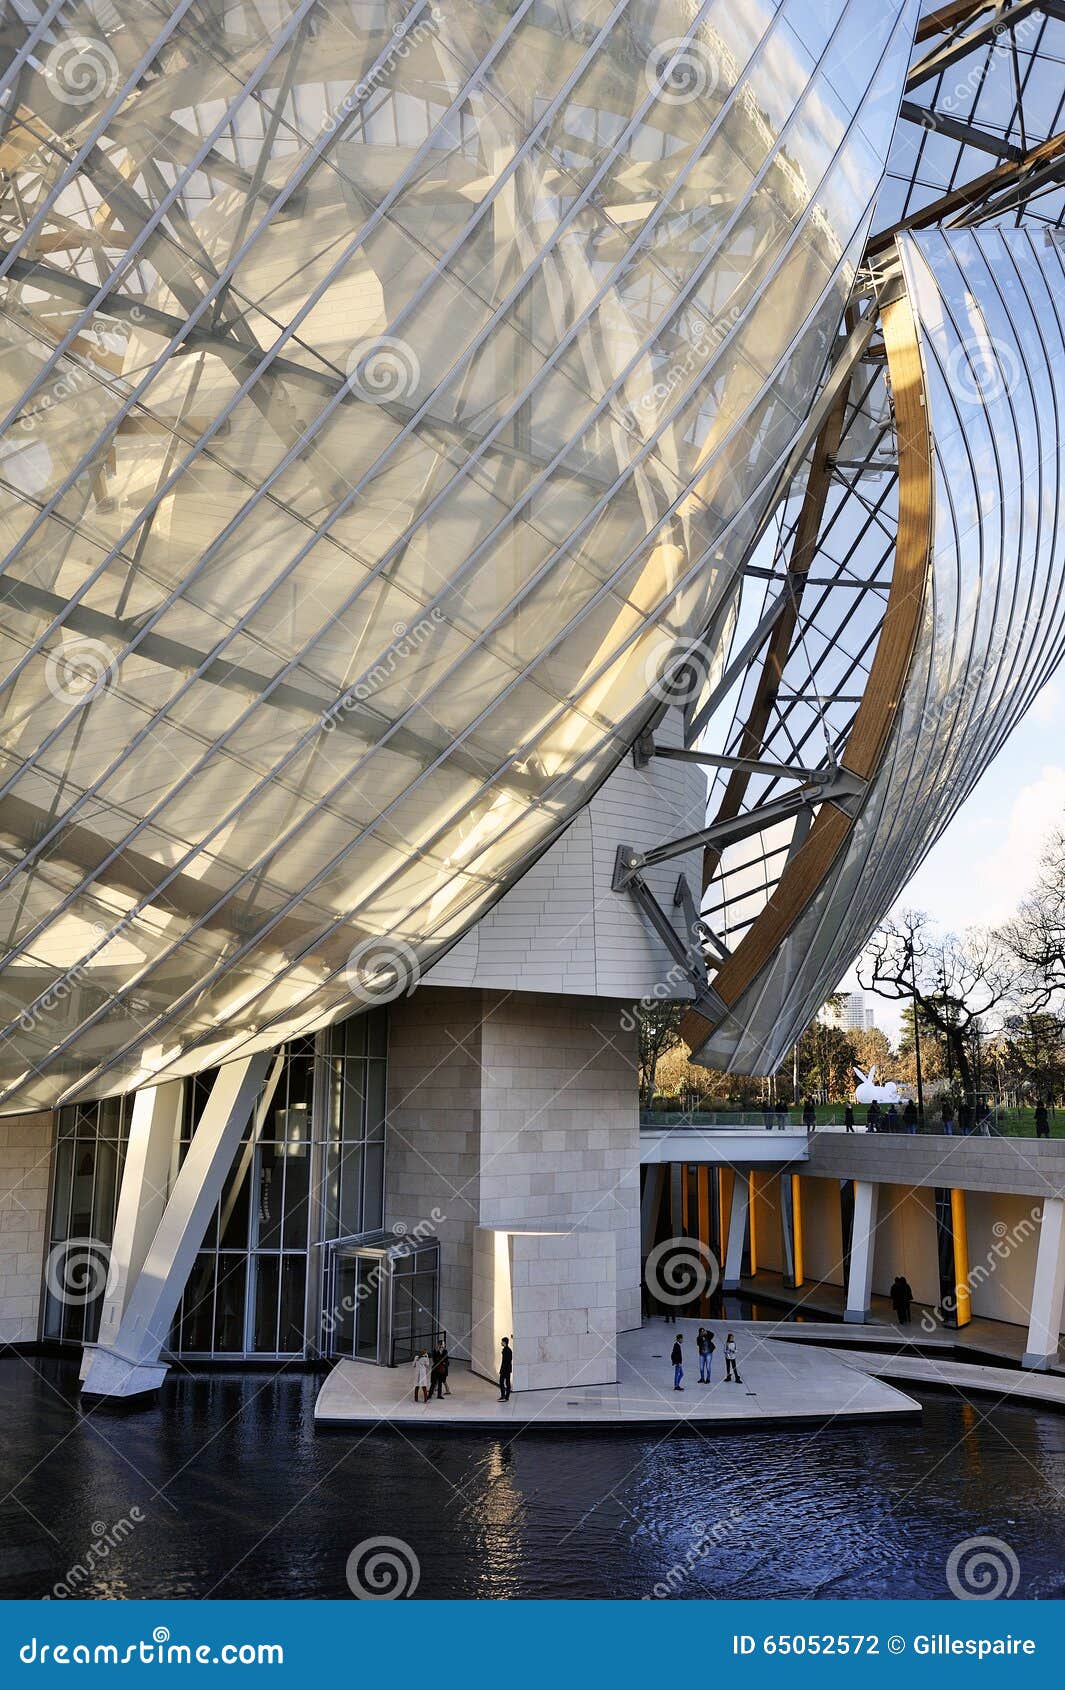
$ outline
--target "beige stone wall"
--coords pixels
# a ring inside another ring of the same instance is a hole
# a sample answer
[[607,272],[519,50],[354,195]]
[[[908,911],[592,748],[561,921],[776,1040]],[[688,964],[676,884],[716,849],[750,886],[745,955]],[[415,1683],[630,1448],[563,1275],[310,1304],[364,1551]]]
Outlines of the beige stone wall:
[[31,1342],[37,1339],[46,1228],[46,1215],[54,1119],[51,1113],[0,1117],[0,1342]]
[[841,1212],[839,1181],[802,1177],[800,1181],[803,1222],[803,1241],[804,1271],[806,1280],[842,1286],[844,1280]]
[[433,1227],[441,1241],[441,1316],[454,1355],[468,1358],[476,1347],[473,1331],[473,1270],[477,1227],[550,1228],[610,1233],[616,1262],[616,1317],[619,1330],[640,1324],[639,1151],[635,1038],[622,1027],[623,1005],[585,998],[424,987],[390,1010],[386,1222],[414,1227],[436,1207],[441,1213]]
[[874,1258],[873,1288],[874,1294],[886,1296],[896,1275],[903,1274],[912,1288],[917,1302],[937,1305],[940,1297],[937,1236],[934,1191],[929,1188],[910,1188],[884,1183],[879,1190],[877,1228]]

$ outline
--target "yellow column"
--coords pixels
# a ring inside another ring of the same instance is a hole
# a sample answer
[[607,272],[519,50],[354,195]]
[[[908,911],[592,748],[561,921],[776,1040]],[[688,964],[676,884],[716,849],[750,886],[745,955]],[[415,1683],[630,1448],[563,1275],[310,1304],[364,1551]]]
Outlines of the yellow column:
[[794,1280],[796,1287],[801,1286],[804,1281],[802,1194],[800,1175],[792,1173],[791,1178],[792,1210],[793,1222]]
[[971,1298],[968,1280],[969,1275],[967,1233],[967,1214],[964,1190],[951,1188],[951,1205],[957,1326],[962,1328],[971,1321]]
[[733,1169],[721,1167],[718,1176],[718,1205],[719,1209],[718,1224],[721,1260],[724,1264],[727,1250],[733,1183]]
[[683,1233],[686,1237],[689,1233],[689,1169],[688,1164],[681,1163],[681,1221]]
[[748,1175],[749,1192],[748,1197],[748,1210],[749,1271],[752,1278],[757,1272],[757,1223],[756,1200],[756,1178],[753,1168]]

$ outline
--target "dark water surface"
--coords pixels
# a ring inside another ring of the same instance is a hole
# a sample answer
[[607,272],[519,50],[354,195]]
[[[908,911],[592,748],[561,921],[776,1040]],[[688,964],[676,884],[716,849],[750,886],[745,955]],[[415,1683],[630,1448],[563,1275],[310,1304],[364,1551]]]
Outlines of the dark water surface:
[[424,1435],[315,1433],[311,1414],[320,1379],[302,1374],[180,1375],[169,1380],[159,1406],[135,1417],[79,1416],[74,1369],[56,1362],[13,1358],[0,1362],[1,1596],[42,1597],[136,1508],[144,1516],[71,1594],[99,1597],[345,1597],[348,1553],[365,1538],[403,1539],[420,1563],[419,1598],[642,1597],[667,1587],[675,1597],[947,1597],[946,1558],[962,1539],[988,1534],[1006,1541],[1020,1564],[1019,1597],[1065,1595],[1065,1417],[925,1393],[922,1424],[728,1435],[523,1435],[509,1441],[480,1434]]

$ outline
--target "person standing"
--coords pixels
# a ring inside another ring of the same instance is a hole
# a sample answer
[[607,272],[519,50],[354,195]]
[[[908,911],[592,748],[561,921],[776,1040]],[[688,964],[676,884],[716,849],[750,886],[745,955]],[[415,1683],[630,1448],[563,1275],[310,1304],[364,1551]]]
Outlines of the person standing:
[[508,1337],[504,1336],[502,1340],[499,1375],[500,1401],[508,1401],[510,1397],[513,1366],[513,1353]]
[[1037,1138],[1050,1138],[1049,1116],[1046,1104],[1043,1100],[1039,1100],[1036,1105],[1035,1112],[1035,1125]]
[[816,1111],[814,1102],[811,1096],[807,1096],[804,1102],[803,1111],[803,1124],[808,1132],[812,1132],[816,1126]]
[[954,1105],[950,1099],[945,1099],[942,1105],[942,1132],[948,1136],[954,1136]]
[[776,1109],[776,1125],[778,1131],[785,1131],[789,1124],[789,1119],[787,1107],[783,1102],[778,1102]]
[[890,1296],[899,1324],[910,1324],[913,1295],[912,1289],[903,1275],[897,1275],[891,1287]]
[[738,1372],[737,1355],[737,1344],[733,1333],[729,1332],[726,1338],[725,1349],[726,1371],[726,1382],[734,1382],[742,1384],[742,1380]]
[[449,1396],[451,1395],[448,1379],[449,1371],[449,1354],[446,1336],[441,1336],[438,1346],[439,1350],[439,1363],[443,1394]]
[[419,1392],[423,1393],[426,1405],[429,1399],[430,1371],[430,1364],[428,1354],[422,1349],[413,1357],[413,1364],[415,1371],[414,1399],[416,1404],[419,1400]]
[[900,1125],[899,1117],[893,1101],[889,1105],[884,1122],[883,1130],[889,1133],[897,1133]]
[[867,1131],[876,1133],[880,1131],[881,1111],[879,1102],[874,1098],[873,1102],[869,1104],[867,1114]]
[[674,1391],[680,1391],[684,1389],[681,1383],[683,1376],[682,1334],[678,1333],[675,1339],[670,1358],[674,1369]]
[[903,1129],[908,1134],[916,1134],[918,1129],[918,1114],[917,1107],[913,1099],[909,1099],[904,1107],[903,1116]]
[[431,1370],[428,1397],[431,1398],[435,1394],[438,1400],[442,1400],[444,1380],[443,1373],[442,1353],[439,1343],[434,1346],[431,1356]]
[[845,1131],[848,1133],[854,1133],[854,1112],[852,1107],[849,1102],[845,1107],[844,1118]]

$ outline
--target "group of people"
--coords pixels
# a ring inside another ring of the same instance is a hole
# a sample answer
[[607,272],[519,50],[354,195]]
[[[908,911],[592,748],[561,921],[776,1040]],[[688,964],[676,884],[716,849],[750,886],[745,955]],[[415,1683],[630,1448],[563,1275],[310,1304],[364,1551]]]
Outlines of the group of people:
[[436,1341],[431,1353],[423,1348],[415,1354],[412,1364],[415,1370],[414,1400],[417,1404],[421,1394],[426,1405],[434,1393],[439,1400],[452,1394],[448,1383],[449,1367],[449,1355],[445,1336]]
[[[712,1359],[716,1349],[716,1343],[713,1333],[700,1325],[696,1339],[697,1350],[699,1357],[699,1383],[712,1383]],[[737,1360],[738,1352],[734,1333],[730,1332],[726,1336],[724,1352],[726,1365],[726,1382],[742,1383],[738,1370]],[[683,1392],[683,1333],[678,1332],[675,1336],[670,1358],[674,1371],[674,1390]]]
[[[431,1352],[423,1348],[414,1355],[412,1364],[415,1371],[414,1399],[416,1403],[423,1397],[426,1405],[435,1393],[438,1400],[451,1395],[448,1379],[450,1361],[446,1338],[443,1334],[437,1340]],[[510,1399],[513,1371],[513,1352],[508,1335],[501,1340],[501,1353],[498,1379],[501,1402]]]

